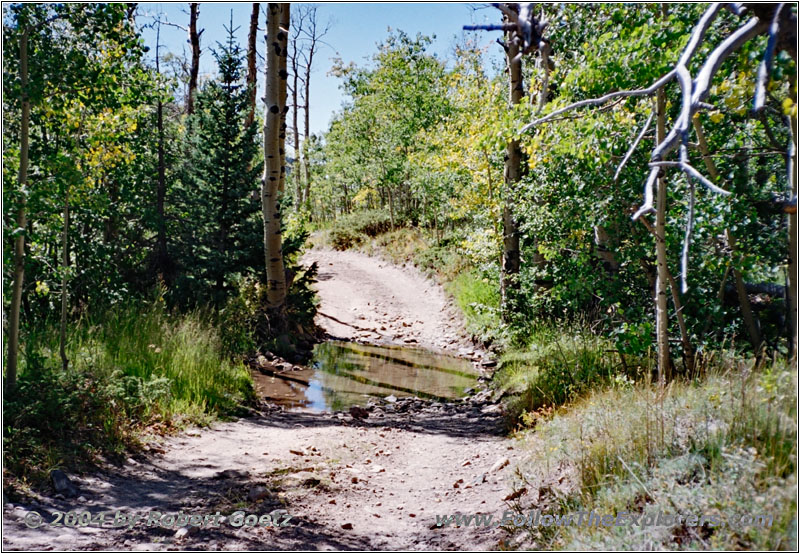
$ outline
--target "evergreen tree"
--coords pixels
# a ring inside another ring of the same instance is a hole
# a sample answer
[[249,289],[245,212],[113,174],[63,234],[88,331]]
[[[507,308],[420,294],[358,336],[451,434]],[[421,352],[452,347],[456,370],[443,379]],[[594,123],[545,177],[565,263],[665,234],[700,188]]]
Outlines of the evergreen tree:
[[178,287],[180,300],[195,303],[205,300],[221,302],[228,296],[239,276],[257,274],[261,264],[261,239],[258,196],[259,180],[259,165],[256,160],[259,147],[256,139],[257,123],[246,124],[249,107],[248,88],[244,81],[243,56],[240,48],[234,41],[234,28],[227,26],[228,40],[213,52],[218,66],[218,77],[203,86],[196,97],[196,112],[187,119],[187,153],[182,182],[177,188],[176,204],[181,207],[179,255],[184,274]]

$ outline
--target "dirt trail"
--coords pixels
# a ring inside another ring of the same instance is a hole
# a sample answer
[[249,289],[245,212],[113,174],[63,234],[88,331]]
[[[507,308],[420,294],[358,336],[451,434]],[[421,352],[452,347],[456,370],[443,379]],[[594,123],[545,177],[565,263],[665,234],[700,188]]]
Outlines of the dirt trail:
[[316,249],[307,253],[302,261],[307,264],[317,262],[319,269],[317,289],[322,300],[318,324],[332,336],[343,339],[375,343],[392,343],[446,350],[468,357],[482,357],[464,337],[463,325],[458,314],[440,286],[425,278],[416,269],[399,267],[355,251],[337,251]]
[[[436,527],[436,515],[488,513],[499,519],[505,509],[511,465],[499,468],[516,443],[503,436],[500,407],[489,402],[485,392],[465,402],[431,403],[410,399],[375,401],[365,421],[344,413],[275,412],[184,433],[152,446],[149,455],[72,480],[79,490],[72,497],[42,496],[21,504],[3,502],[4,550],[150,550],[205,549],[214,550],[329,549],[493,549],[506,534],[499,528]],[[461,337],[458,322],[442,291],[419,275],[353,252],[312,251],[305,258],[320,264],[321,323],[333,336],[370,342],[394,342],[447,349],[478,357]],[[44,526],[33,529],[24,524],[35,510],[48,522],[54,520],[56,510],[98,513],[108,510],[110,523],[118,512],[145,517],[129,528]],[[148,526],[146,518],[151,513],[200,515],[220,513],[230,519],[202,527]],[[269,514],[283,522],[282,510],[292,516],[286,527],[235,527],[239,520],[230,516],[238,510],[259,516]]]

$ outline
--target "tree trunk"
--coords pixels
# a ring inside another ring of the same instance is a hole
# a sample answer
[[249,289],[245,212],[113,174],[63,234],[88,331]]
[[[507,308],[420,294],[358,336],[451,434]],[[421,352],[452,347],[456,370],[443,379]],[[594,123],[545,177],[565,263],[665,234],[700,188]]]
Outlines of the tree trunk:
[[244,126],[248,127],[254,122],[257,92],[257,76],[256,63],[257,51],[256,46],[260,5],[259,3],[253,3],[248,36],[247,65],[247,82],[249,98],[249,109]]
[[[165,145],[163,115],[163,103],[159,90],[159,95],[157,103],[157,186],[156,205],[157,219],[156,264],[160,279],[169,284],[171,280],[171,271],[168,254],[165,208],[166,194],[166,178]],[[156,70],[160,75],[160,22],[157,29],[156,58]]]
[[16,384],[19,347],[19,330],[20,312],[25,264],[25,235],[27,224],[27,215],[26,211],[29,156],[29,141],[30,101],[28,93],[28,49],[29,27],[23,30],[20,40],[20,65],[21,103],[20,144],[20,156],[18,176],[18,187],[20,194],[19,204],[17,213],[15,234],[14,275],[12,298],[9,315],[9,340],[6,371],[6,390],[13,390]]
[[602,225],[594,225],[594,240],[596,248],[596,255],[601,261],[606,272],[610,274],[614,274],[618,273],[619,267],[619,263],[616,259],[614,252],[610,250],[608,246],[610,241],[607,231]]
[[264,226],[264,242],[267,282],[267,298],[270,308],[281,313],[285,305],[286,289],[286,280],[282,254],[281,221],[279,200],[280,192],[282,150],[280,134],[281,121],[285,103],[286,75],[280,76],[281,58],[285,69],[287,34],[279,25],[285,20],[281,13],[285,10],[288,16],[289,4],[269,3],[266,40],[265,102],[264,145],[264,169],[261,195]]
[[[689,337],[688,331],[682,311],[683,307],[680,298],[678,286],[670,271],[667,268],[667,277],[669,284],[677,321],[681,337],[681,341],[684,353],[683,359],[686,370],[690,373],[694,370],[695,360],[695,350]],[[655,230],[643,214],[639,220],[651,234],[655,237]],[[648,274],[648,279],[651,283],[654,288],[658,282],[652,280]]]
[[290,27],[290,4],[281,4],[280,18],[279,23],[279,36],[282,36],[282,54],[278,58],[278,75],[280,82],[279,91],[279,100],[281,108],[279,138],[280,160],[281,166],[279,190],[282,196],[285,190],[286,170],[286,153],[285,149],[287,124],[286,121],[288,113],[287,94],[288,75],[287,68],[288,40],[288,35]]
[[200,36],[203,31],[197,32],[197,20],[199,13],[199,3],[190,3],[190,15],[189,36],[192,52],[192,59],[190,69],[190,74],[187,104],[187,113],[191,115],[194,111],[194,101],[198,84],[199,66],[201,50],[200,49]]
[[301,152],[301,164],[304,176],[304,200],[307,206],[309,205],[310,189],[310,170],[308,160],[308,151],[310,132],[310,106],[309,102],[310,88],[311,61],[313,58],[313,44],[312,46],[305,74],[304,85],[304,123],[303,144]]
[[[668,273],[665,230],[666,224],[667,183],[662,171],[657,180],[657,189],[655,235],[657,266],[655,298],[657,350],[657,361],[659,386],[663,386],[671,377],[671,361],[668,337],[668,320],[666,288],[668,281]],[[663,87],[657,91],[657,134],[656,143],[661,143],[666,135],[666,99]]]
[[299,102],[298,79],[299,81],[298,45],[297,36],[295,35],[292,40],[292,50],[291,61],[293,85],[291,89],[292,97],[292,103],[293,145],[293,152],[295,158],[293,164],[293,176],[295,184],[295,197],[294,201],[295,209],[298,211],[303,203],[301,176],[301,161],[302,155],[300,151],[299,119],[298,116]]
[[[501,278],[502,317],[507,320],[510,307],[510,298],[518,287],[517,276],[520,269],[520,241],[518,224],[514,214],[514,203],[515,189],[522,176],[522,156],[519,141],[511,139],[507,144],[504,171],[505,191],[503,201],[503,253]],[[506,53],[509,75],[509,103],[512,107],[520,103],[524,95],[524,89],[521,58],[519,48],[516,42],[509,38],[507,42]]]
[[66,354],[66,342],[68,299],[68,276],[67,274],[70,263],[69,258],[69,244],[68,240],[70,213],[69,200],[69,190],[67,187],[63,212],[62,251],[62,269],[60,331],[59,335],[60,339],[60,355],[62,363],[62,370],[66,372],[68,368],[69,361]]

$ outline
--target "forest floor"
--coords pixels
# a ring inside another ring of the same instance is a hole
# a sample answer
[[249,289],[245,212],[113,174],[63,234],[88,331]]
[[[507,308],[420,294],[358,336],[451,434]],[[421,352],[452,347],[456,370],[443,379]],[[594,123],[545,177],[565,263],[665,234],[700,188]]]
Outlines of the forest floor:
[[[355,419],[347,413],[263,411],[247,418],[192,430],[150,444],[148,452],[119,466],[110,464],[90,474],[70,477],[75,489],[63,494],[37,494],[21,503],[3,502],[3,550],[257,550],[290,549],[473,550],[497,548],[507,536],[501,527],[437,527],[437,515],[491,513],[498,522],[506,509],[516,441],[505,436],[500,406],[492,403],[486,389],[463,402],[436,403],[412,399],[378,400],[366,419]],[[319,263],[320,325],[334,338],[435,348],[481,362],[485,353],[475,351],[463,334],[463,325],[441,288],[410,268],[400,268],[360,253],[311,250],[303,261]],[[95,521],[87,527],[50,525],[60,512],[91,512]],[[260,517],[266,513],[285,526],[246,526],[233,513],[239,510]],[[228,520],[209,519],[201,526],[170,524],[170,515],[222,515]],[[45,524],[31,529],[34,510]],[[114,526],[115,519],[132,525]]]

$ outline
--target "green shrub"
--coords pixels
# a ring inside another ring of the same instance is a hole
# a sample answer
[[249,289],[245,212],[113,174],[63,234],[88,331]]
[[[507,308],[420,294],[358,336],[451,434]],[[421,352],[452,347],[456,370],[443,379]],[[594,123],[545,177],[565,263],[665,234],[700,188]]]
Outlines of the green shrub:
[[368,238],[373,238],[391,230],[391,219],[388,213],[377,210],[370,210],[366,211],[360,211],[341,216],[334,222],[329,231],[329,241],[332,247],[338,250],[345,250],[358,245]]
[[643,368],[634,364],[634,360],[630,360],[629,366],[623,367],[620,359],[608,341],[580,328],[574,330],[556,329],[542,326],[533,333],[530,344],[524,349],[508,351],[503,357],[500,371],[496,378],[498,386],[514,394],[509,403],[511,416],[515,420],[524,419],[526,414],[533,414],[544,408],[558,407],[575,400],[590,391],[610,384],[617,379],[634,379],[644,374]]
[[58,326],[54,324],[32,330],[27,335],[17,387],[5,397],[4,414],[6,418],[3,435],[7,466],[15,477],[35,480],[45,477],[48,470],[59,465],[76,465],[91,460],[98,454],[115,455],[137,445],[140,433],[153,426],[163,430],[188,423],[207,423],[212,417],[238,413],[241,406],[250,402],[253,394],[250,374],[242,363],[233,361],[223,353],[223,344],[210,316],[197,311],[181,314],[168,312],[160,299],[152,303],[120,306],[73,323],[67,336],[66,353],[70,361],[67,371],[62,370],[59,352]]
[[364,238],[361,234],[352,229],[337,225],[335,225],[329,232],[329,240],[332,247],[337,250],[343,251],[354,247],[360,244]]

